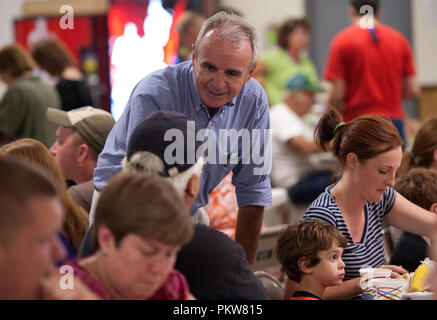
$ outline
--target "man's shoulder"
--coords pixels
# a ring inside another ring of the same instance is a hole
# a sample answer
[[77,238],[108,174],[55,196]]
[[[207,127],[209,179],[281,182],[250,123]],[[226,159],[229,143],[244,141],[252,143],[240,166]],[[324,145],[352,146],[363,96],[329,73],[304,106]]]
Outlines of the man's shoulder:
[[353,39],[362,32],[362,29],[359,27],[355,25],[351,25],[341,30],[334,36],[333,41],[333,42],[346,41],[352,39]]
[[89,179],[91,180],[78,184],[74,185],[68,188],[68,190],[72,190],[80,193],[89,191],[93,192],[94,190],[94,184],[93,179]]
[[376,30],[382,33],[383,33],[384,36],[388,37],[393,41],[400,41],[408,43],[408,41],[406,37],[399,31],[387,25],[381,23],[377,26]]
[[24,91],[28,93],[31,92],[39,93],[43,92],[47,92],[55,94],[56,90],[48,85],[42,82],[39,78],[35,77],[32,77],[28,78],[23,78],[18,80],[10,86],[10,90],[13,91],[20,91],[20,92]]
[[400,37],[405,38],[401,32],[394,28],[382,23],[380,23],[376,26],[376,30],[378,30],[378,29],[384,32],[391,34],[396,35]]
[[263,88],[258,81],[251,77],[243,87],[239,95],[247,96],[257,100],[259,100],[267,102],[267,97],[265,92]]
[[290,108],[283,102],[279,102],[271,107],[270,110],[270,114],[272,117],[276,116],[280,116],[285,114],[290,115],[296,115],[291,108]]
[[270,115],[270,118],[272,122],[277,122],[279,126],[280,123],[284,124],[285,119],[286,120],[288,125],[295,124],[302,125],[306,125],[302,118],[297,115],[288,105],[283,102],[281,102],[271,107],[269,111]]
[[35,77],[29,78],[23,78],[17,81],[8,89],[7,94],[20,96],[22,98],[20,100],[33,105],[41,105],[45,108],[48,103],[50,107],[59,107],[60,103],[60,99],[56,89],[42,82],[39,78]]

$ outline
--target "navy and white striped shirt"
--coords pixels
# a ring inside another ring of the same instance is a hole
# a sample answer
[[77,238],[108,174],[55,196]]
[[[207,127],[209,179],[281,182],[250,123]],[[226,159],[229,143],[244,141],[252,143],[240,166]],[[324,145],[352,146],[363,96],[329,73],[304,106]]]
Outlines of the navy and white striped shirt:
[[392,208],[396,197],[396,193],[394,189],[388,187],[383,195],[382,200],[376,203],[368,202],[364,205],[365,218],[364,231],[360,242],[353,241],[343,216],[334,198],[331,194],[331,190],[335,184],[332,184],[326,188],[324,192],[313,202],[305,213],[302,219],[315,219],[327,222],[337,227],[347,240],[347,246],[343,253],[342,259],[345,264],[345,276],[344,280],[349,280],[360,276],[359,269],[363,267],[376,267],[385,264],[384,250],[383,231],[382,227],[383,223],[383,218]]

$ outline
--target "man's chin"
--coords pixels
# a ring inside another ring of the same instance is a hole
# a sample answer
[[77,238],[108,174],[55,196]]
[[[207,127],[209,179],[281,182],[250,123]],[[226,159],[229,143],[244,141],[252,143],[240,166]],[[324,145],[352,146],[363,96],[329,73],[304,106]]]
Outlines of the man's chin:
[[207,95],[209,96],[202,98],[202,102],[205,103],[203,104],[210,108],[219,108],[225,105],[231,101],[233,99],[229,99],[227,95],[213,96],[209,94]]

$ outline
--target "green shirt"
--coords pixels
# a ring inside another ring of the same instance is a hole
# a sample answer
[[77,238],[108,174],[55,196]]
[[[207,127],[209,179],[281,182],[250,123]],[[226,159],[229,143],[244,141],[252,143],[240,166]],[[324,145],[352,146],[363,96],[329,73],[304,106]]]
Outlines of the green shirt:
[[292,59],[286,51],[280,48],[276,48],[265,52],[261,55],[260,59],[266,68],[267,72],[264,78],[264,88],[269,99],[270,105],[272,106],[282,101],[285,87],[288,81],[293,76],[299,73],[308,75],[311,82],[318,82],[318,77],[316,69],[313,63],[305,52],[302,53],[300,57],[300,63],[298,64]]
[[0,103],[0,127],[5,129],[18,138],[32,138],[38,140],[48,147],[52,145],[55,140],[56,125],[49,122],[46,115],[47,107],[60,108],[60,99],[58,94],[55,89],[43,83],[37,77],[21,78],[15,82],[9,87]]

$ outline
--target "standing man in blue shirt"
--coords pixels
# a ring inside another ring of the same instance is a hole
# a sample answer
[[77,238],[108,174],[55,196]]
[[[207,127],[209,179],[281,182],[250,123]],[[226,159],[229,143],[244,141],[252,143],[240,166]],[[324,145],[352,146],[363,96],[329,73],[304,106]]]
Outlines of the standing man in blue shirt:
[[[230,13],[219,12],[204,23],[194,46],[193,60],[159,70],[150,74],[140,81],[133,91],[122,115],[116,123],[109,135],[94,172],[94,181],[97,191],[102,190],[112,176],[121,170],[121,162],[126,153],[127,143],[132,132],[140,121],[156,110],[176,111],[184,114],[193,121],[198,129],[204,129],[206,140],[214,138],[218,141],[212,149],[208,144],[208,163],[204,168],[201,181],[199,194],[190,210],[193,215],[208,202],[208,195],[232,169],[232,181],[235,186],[239,209],[235,240],[244,246],[249,264],[253,263],[263,219],[264,207],[271,205],[272,198],[270,180],[271,142],[268,103],[265,93],[257,81],[251,78],[256,66],[257,42],[255,30],[238,16]],[[227,137],[224,141],[218,138]]]

